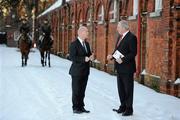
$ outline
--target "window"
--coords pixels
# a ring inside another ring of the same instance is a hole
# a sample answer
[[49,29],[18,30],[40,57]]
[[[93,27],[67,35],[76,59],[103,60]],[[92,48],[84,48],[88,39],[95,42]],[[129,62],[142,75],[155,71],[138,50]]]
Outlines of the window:
[[138,10],[138,6],[139,0],[133,0],[133,14],[132,12],[133,15],[128,17],[128,20],[133,20],[137,19]]
[[82,23],[83,22],[82,15],[82,11],[80,11],[79,14],[79,23]]
[[[64,25],[64,17],[62,15],[61,20],[61,24]],[[55,21],[54,20],[54,22],[55,22]]]
[[155,0],[155,12],[150,13],[150,17],[156,17],[161,16],[162,6],[162,0]]
[[90,15],[91,17],[90,13],[90,9],[88,9],[86,15],[86,20],[89,24],[90,22],[90,17],[91,19]]
[[138,0],[133,0],[133,16],[136,16],[138,13]]
[[71,19],[72,23],[75,23],[74,14],[73,12],[71,15]]
[[116,5],[116,0],[112,1],[110,4],[109,15],[109,19],[114,21],[116,18],[116,13],[117,15],[116,9],[117,3]]
[[162,0],[155,0],[155,13],[157,11],[161,11],[162,9]]
[[98,9],[98,16],[97,21],[98,19],[98,23],[102,23],[104,19],[104,7],[101,5]]

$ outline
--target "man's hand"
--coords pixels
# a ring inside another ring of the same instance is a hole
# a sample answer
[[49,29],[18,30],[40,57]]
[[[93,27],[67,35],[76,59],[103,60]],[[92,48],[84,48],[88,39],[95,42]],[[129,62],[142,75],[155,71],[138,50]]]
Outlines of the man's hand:
[[120,64],[123,62],[121,58],[117,59],[116,58],[116,62],[118,62]]
[[109,54],[107,57],[107,60],[111,60],[113,57],[113,56]]
[[89,57],[85,57],[85,62],[89,62],[90,58],[89,60]]
[[94,53],[92,53],[92,54],[89,58],[92,62],[94,59]]

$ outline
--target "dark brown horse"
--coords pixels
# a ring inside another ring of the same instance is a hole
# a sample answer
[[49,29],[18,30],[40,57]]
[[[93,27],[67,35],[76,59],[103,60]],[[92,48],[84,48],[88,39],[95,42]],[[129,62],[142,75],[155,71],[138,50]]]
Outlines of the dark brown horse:
[[29,41],[28,37],[26,33],[22,33],[22,34],[19,39],[19,46],[21,54],[22,63],[22,67],[25,66],[27,66],[28,54],[29,56],[30,48]]
[[48,66],[51,67],[50,60],[51,45],[51,37],[48,35],[44,35],[42,39],[42,41],[40,40],[41,41],[39,46],[40,53],[41,57],[41,63],[43,67],[46,66],[47,62],[47,57],[48,59]]

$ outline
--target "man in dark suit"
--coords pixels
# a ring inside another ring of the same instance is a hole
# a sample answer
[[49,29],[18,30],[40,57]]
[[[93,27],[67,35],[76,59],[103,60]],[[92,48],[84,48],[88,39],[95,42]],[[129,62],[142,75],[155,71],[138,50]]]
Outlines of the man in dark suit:
[[73,107],[72,105],[73,113],[83,113],[83,112],[87,113],[91,112],[84,108],[85,104],[84,103],[85,92],[87,84],[88,78],[90,71],[90,61],[93,60],[93,56],[91,52],[89,44],[86,40],[88,37],[88,31],[87,27],[83,26],[81,26],[78,30],[78,36],[75,41],[72,42],[70,46],[70,59],[72,60],[72,64],[70,68],[69,73],[71,75],[72,79],[72,101]]
[[[120,101],[121,104],[119,108],[118,109],[114,109],[112,110],[118,113],[122,113],[123,116],[128,116],[133,114],[133,97],[134,81],[134,77],[133,77],[136,70],[135,55],[136,57],[137,51],[137,40],[136,36],[129,31],[128,21],[123,20],[118,23],[117,30],[119,34],[118,40],[117,40],[115,49],[113,53],[113,54],[107,56],[107,59],[110,60],[114,59],[115,61],[115,68],[117,71],[117,84]],[[119,51],[122,55],[117,57],[117,56],[114,55],[115,52]]]

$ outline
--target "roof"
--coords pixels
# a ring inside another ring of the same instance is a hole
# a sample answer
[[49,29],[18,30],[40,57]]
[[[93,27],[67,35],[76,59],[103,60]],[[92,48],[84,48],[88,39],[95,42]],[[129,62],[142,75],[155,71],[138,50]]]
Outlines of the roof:
[[[43,12],[39,15],[38,15],[37,19],[38,18],[48,13],[61,6],[62,4],[62,0],[57,0],[56,2]],[[66,0],[66,2],[69,2],[71,0]]]

